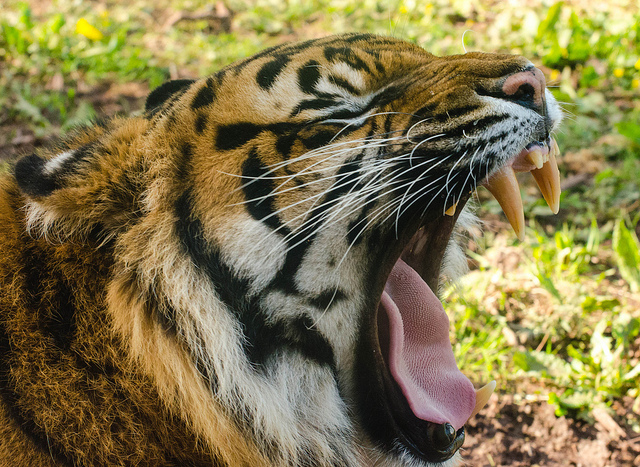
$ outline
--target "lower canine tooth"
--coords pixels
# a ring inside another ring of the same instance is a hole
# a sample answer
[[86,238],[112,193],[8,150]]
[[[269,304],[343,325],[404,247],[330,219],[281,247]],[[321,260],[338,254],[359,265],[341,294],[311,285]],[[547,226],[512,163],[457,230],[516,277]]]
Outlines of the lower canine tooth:
[[490,397],[494,391],[496,387],[496,381],[494,380],[484,386],[480,389],[476,390],[476,401],[475,406],[470,418],[476,415],[487,403]]
[[506,166],[493,174],[485,184],[486,187],[498,201],[518,238],[522,241],[524,237],[525,230],[523,206],[518,183],[512,166]]

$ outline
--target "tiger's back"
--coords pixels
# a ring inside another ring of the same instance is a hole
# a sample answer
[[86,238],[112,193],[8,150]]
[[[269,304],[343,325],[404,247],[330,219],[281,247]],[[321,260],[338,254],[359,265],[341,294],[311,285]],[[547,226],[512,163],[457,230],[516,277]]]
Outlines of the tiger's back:
[[404,41],[368,35],[345,35],[276,47],[234,64],[205,79],[168,82],[149,95],[145,112],[76,131],[57,147],[23,158],[2,182],[0,196],[0,395],[0,465],[456,465],[466,422],[477,404],[472,385],[456,368],[448,337],[448,321],[434,294],[445,268],[458,253],[450,237],[470,192],[492,175],[523,160],[535,147],[548,150],[561,115],[539,72],[523,57],[483,54],[437,58]]

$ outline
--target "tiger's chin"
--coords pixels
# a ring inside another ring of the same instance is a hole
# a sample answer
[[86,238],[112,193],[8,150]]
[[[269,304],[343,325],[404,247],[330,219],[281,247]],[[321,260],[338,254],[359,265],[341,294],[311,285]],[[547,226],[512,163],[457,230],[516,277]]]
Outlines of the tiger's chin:
[[[361,384],[360,393],[365,395],[360,401],[366,430],[379,440],[386,440],[386,449],[396,452],[400,458],[407,456],[420,459],[428,465],[457,466],[461,461],[459,451],[465,440],[465,423],[484,407],[495,390],[496,382],[492,381],[477,390],[457,366],[449,337],[450,322],[443,306],[436,295],[442,282],[466,269],[466,261],[459,245],[461,234],[478,220],[465,207],[470,193],[447,207],[443,215],[426,215],[397,221],[402,227],[382,242],[389,247],[382,249],[372,295],[376,298],[366,326],[370,331],[359,347],[358,380]],[[485,185],[500,203],[519,238],[524,236],[523,211],[515,171],[532,172],[553,212],[558,212],[560,185],[555,157],[559,152],[553,138],[544,143],[531,144],[488,179]],[[538,161],[539,152],[543,158],[542,162]]]

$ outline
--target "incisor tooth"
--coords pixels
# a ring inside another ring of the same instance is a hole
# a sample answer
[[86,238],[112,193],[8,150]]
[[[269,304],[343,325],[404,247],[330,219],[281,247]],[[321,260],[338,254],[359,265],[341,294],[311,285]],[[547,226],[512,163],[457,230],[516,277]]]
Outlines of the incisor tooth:
[[480,389],[476,389],[476,401],[475,406],[470,418],[474,417],[487,403],[490,397],[494,391],[496,387],[496,381],[494,380],[484,386]]
[[559,209],[560,193],[561,193],[559,172],[557,164],[556,155],[559,155],[559,150],[556,142],[553,139],[549,153],[549,161],[544,164],[542,168],[532,170],[531,173],[535,180],[545,200],[554,214],[558,213]]
[[[514,231],[520,240],[524,240],[525,228],[523,206],[518,183],[513,168],[507,165],[491,176],[485,185],[486,187],[496,199],[502,208]],[[543,168],[538,170],[544,170],[544,165]]]
[[455,214],[457,206],[458,203],[456,201],[453,205],[448,208],[445,212],[445,214],[449,216],[453,216]]
[[542,167],[544,163],[544,157],[541,150],[539,149],[534,149],[526,155],[526,156],[530,163],[531,163],[536,166],[537,169],[543,168]]
[[553,156],[557,157],[560,156],[560,151],[557,143],[555,139],[551,138],[549,145],[549,156],[553,155]]

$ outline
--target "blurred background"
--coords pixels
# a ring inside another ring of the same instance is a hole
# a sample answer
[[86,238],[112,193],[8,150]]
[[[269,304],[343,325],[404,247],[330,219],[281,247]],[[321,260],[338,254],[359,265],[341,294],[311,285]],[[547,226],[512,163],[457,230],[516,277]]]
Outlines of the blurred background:
[[167,79],[200,77],[271,45],[350,31],[362,31],[404,38],[438,55],[472,51],[522,53],[540,67],[566,115],[557,139],[562,153],[559,163],[564,185],[560,213],[553,217],[527,173],[520,181],[528,227],[526,241],[517,242],[496,202],[481,189],[475,201],[484,224],[481,235],[468,243],[471,273],[445,292],[445,304],[452,321],[452,338],[459,367],[478,385],[496,378],[499,395],[468,426],[464,455],[472,466],[640,466],[640,243],[640,8],[637,0],[599,1],[516,1],[322,0],[126,1],[36,0],[25,2],[2,0],[0,7],[0,173],[10,171],[12,160],[52,141],[72,127],[95,119],[139,111],[148,92]]

